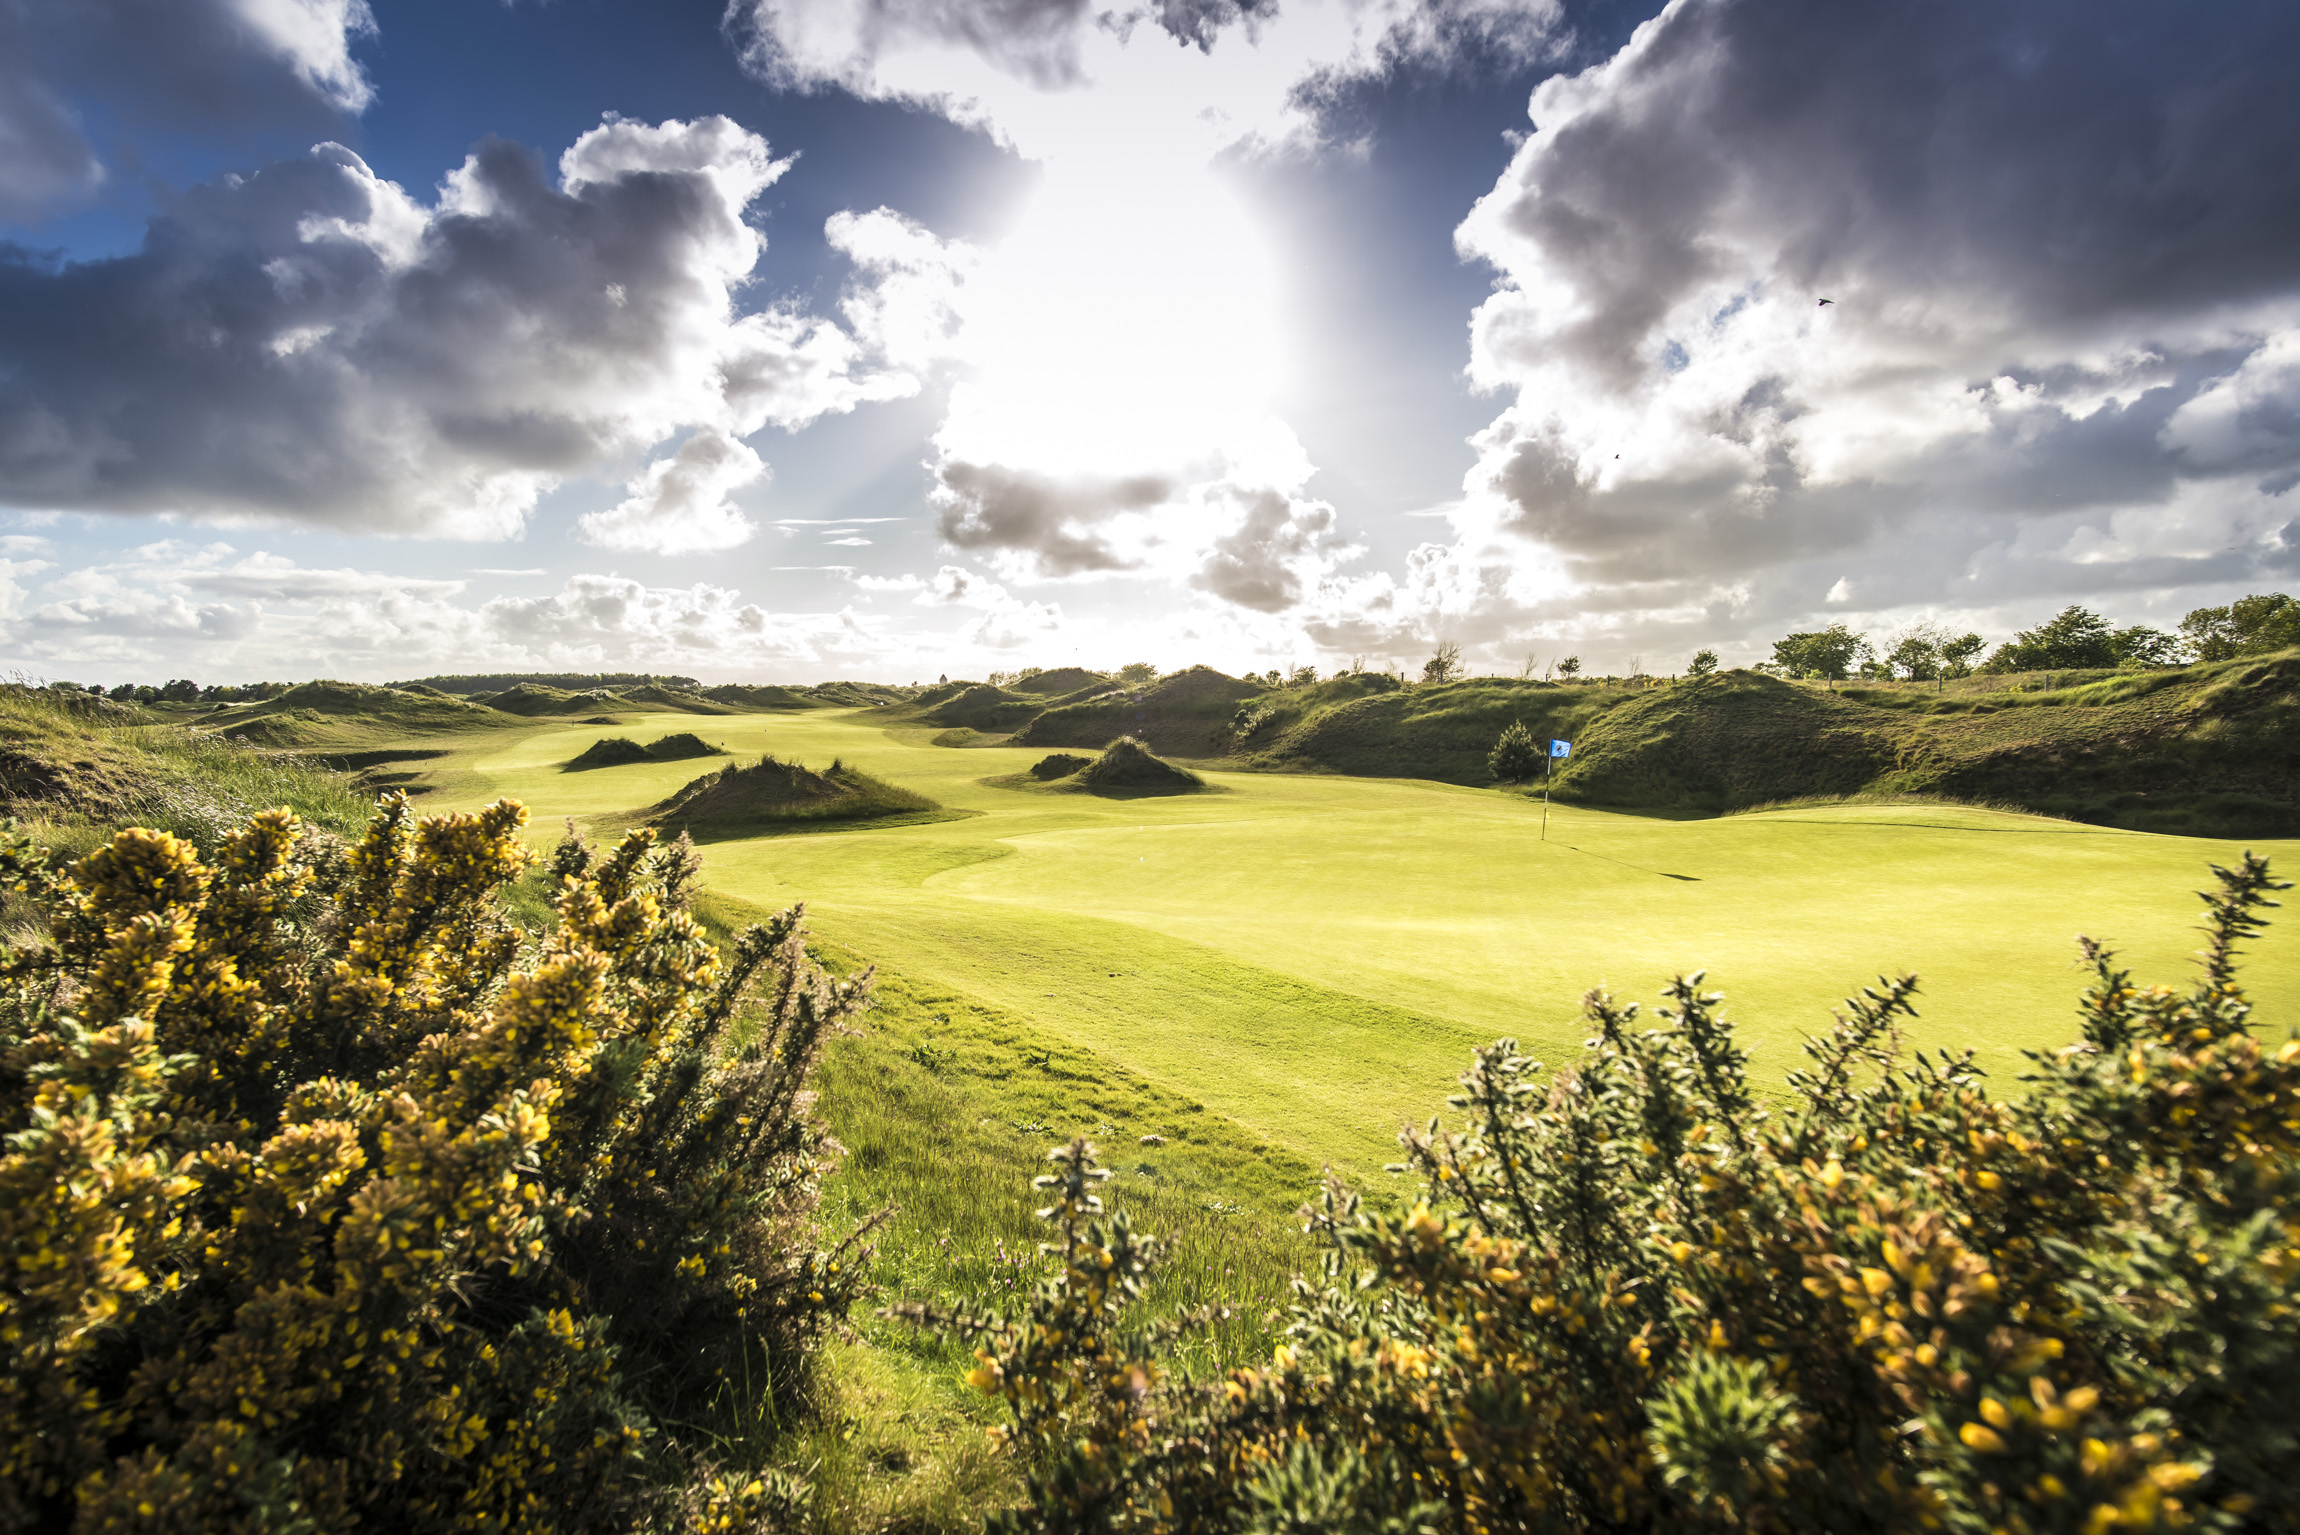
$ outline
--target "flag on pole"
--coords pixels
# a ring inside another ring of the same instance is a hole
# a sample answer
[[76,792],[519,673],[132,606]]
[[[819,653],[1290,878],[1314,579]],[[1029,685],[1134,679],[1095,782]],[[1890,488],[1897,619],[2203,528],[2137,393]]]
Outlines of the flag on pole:
[[1550,743],[1549,756],[1556,759],[1570,758],[1573,743],[1567,740],[1552,739]]

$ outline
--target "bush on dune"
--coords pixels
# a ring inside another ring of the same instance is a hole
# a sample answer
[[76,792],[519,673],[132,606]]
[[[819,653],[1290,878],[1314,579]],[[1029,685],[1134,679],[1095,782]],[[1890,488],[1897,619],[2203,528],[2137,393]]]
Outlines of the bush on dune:
[[1969,1057],[1898,1053],[1915,979],[1886,982],[1854,999],[1776,1107],[1758,1098],[1715,996],[1684,976],[1648,1021],[1601,991],[1590,994],[1587,1054],[1551,1076],[1505,1040],[1478,1053],[1453,1104],[1461,1127],[1403,1136],[1419,1195],[1382,1214],[1335,1185],[1311,1215],[1331,1254],[1325,1283],[1301,1282],[1284,1339],[1266,1365],[1199,1382],[1168,1375],[1160,1336],[1129,1320],[1158,1245],[1101,1210],[1092,1147],[1074,1141],[1043,1179],[1061,1271],[1012,1311],[913,1316],[980,1345],[970,1383],[1003,1402],[1030,1481],[1027,1503],[999,1527],[1048,1531],[1981,1531],[2292,1530],[2300,1527],[2289,1471],[2300,1448],[2300,1219],[2300,1040],[2261,1044],[2233,962],[2278,883],[2250,856],[2210,894],[2204,976],[2190,991],[2140,987],[2094,944],[2080,1041],[2032,1060],[2024,1096],[1992,1097]]
[[1075,771],[1077,783],[1096,791],[1185,792],[1205,787],[1204,779],[1159,757],[1137,738],[1122,736],[1110,742],[1097,757]]
[[602,860],[571,840],[558,850],[556,921],[532,942],[501,919],[496,893],[527,864],[517,803],[417,822],[393,795],[354,847],[330,853],[283,810],[253,817],[205,864],[187,842],[147,830],[123,830],[89,857],[65,863],[14,837],[0,848],[0,887],[39,908],[53,936],[0,961],[0,1249],[0,1528],[152,1531],[751,1529],[791,1487],[711,1462],[739,1440],[713,1435],[751,1383],[788,1401],[801,1382],[809,1339],[855,1295],[855,1255],[816,1247],[810,1221],[827,1146],[806,1116],[808,1075],[824,1037],[864,1006],[870,978],[835,983],[806,958],[798,908],[742,934],[723,963],[682,907],[694,860],[638,831]]

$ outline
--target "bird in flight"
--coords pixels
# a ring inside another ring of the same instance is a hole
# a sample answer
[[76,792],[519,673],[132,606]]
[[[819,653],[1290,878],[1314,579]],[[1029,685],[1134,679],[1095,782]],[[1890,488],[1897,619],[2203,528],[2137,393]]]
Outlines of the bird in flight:
[[1835,300],[1827,298],[1823,298],[1819,300],[1819,306],[1825,307],[1833,304]]

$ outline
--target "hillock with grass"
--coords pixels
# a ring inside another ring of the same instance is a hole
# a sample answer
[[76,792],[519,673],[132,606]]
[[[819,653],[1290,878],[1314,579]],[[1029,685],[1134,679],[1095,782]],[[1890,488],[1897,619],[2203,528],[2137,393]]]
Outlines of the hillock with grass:
[[700,696],[713,702],[742,709],[770,711],[811,709],[822,706],[822,701],[799,691],[776,685],[757,686],[738,684],[726,684],[700,690]]
[[1132,736],[1157,753],[1188,758],[1224,757],[1232,750],[1233,722],[1240,702],[1263,694],[1262,685],[1245,682],[1208,667],[1194,666],[1137,689],[1097,688],[1086,697],[1062,701],[1036,715],[1014,732],[1014,744],[1035,747],[1100,747],[1121,736]]
[[701,841],[761,835],[813,824],[900,819],[907,822],[948,813],[935,800],[885,782],[838,760],[821,772],[769,755],[750,765],[730,764],[719,772],[699,777],[647,812],[648,819],[667,835],[685,831]]
[[925,722],[946,727],[970,729],[991,734],[1014,731],[1036,719],[1046,706],[1044,698],[1016,694],[988,684],[950,685],[933,690],[922,698],[937,698],[920,716]]
[[1096,793],[1187,793],[1206,787],[1204,779],[1161,758],[1134,737],[1120,737],[1074,774],[1074,782]]
[[456,731],[493,728],[505,723],[496,711],[428,688],[422,691],[318,679],[295,686],[273,698],[258,703],[226,705],[196,716],[200,727],[227,736],[246,734],[254,742],[267,734],[282,738],[277,744],[331,732],[291,729],[295,725],[361,729],[377,728],[403,732]]
[[666,710],[703,715],[729,715],[739,712],[736,708],[693,691],[672,689],[654,685],[647,685],[622,691],[616,697],[623,706]]
[[166,831],[210,849],[249,813],[283,804],[322,829],[344,833],[365,822],[368,804],[345,776],[310,763],[295,754],[237,743],[181,725],[141,725],[142,710],[94,710],[43,689],[0,687],[0,813],[15,818],[57,845],[71,847],[90,842],[129,821]]
[[679,732],[644,745],[623,737],[602,738],[566,764],[566,771],[582,771],[638,763],[694,759],[725,754],[721,748],[713,746],[690,732]]
[[1010,684],[1012,691],[1047,698],[1058,698],[1109,687],[1114,681],[1109,675],[1072,666],[1039,671],[1018,678]]
[[2220,835],[2288,835],[2300,830],[2300,651],[2156,671],[2075,673],[1953,692],[1919,684],[1830,688],[1740,671],[1681,681],[1562,683],[1491,678],[1409,688],[1369,675],[1262,694],[1234,711],[1232,747],[1251,769],[1428,778],[1471,785],[1491,781],[1486,758],[1503,731],[1521,720],[1536,738],[1572,739],[1575,752],[1556,772],[1550,790],[1562,802],[1673,814],[1713,814],[1806,797],[1928,795],[1998,803],[2129,829]]
[[587,715],[623,706],[620,695],[602,690],[572,692],[533,683],[521,683],[500,692],[474,695],[474,702],[499,711],[528,718]]

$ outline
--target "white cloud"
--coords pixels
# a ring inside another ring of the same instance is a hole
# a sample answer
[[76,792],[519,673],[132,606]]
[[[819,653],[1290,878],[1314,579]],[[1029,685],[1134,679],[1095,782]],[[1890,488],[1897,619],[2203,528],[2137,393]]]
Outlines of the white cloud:
[[530,153],[506,143],[483,145],[424,205],[337,145],[197,189],[160,222],[142,253],[102,264],[47,270],[20,253],[0,255],[8,280],[0,309],[0,500],[55,509],[177,513],[222,523],[311,522],[383,532],[494,538],[516,533],[540,494],[561,480],[693,431],[685,448],[641,472],[628,501],[592,521],[591,535],[620,548],[708,549],[734,542],[740,522],[723,497],[758,460],[733,439],[915,390],[911,375],[876,367],[837,325],[785,311],[735,312],[763,247],[745,209],[788,168],[760,138],[719,117],[654,125],[612,119],[584,135],[563,155],[556,185]]
[[1042,166],[1041,182],[1010,234],[979,252],[941,241],[887,211],[833,219],[828,233],[872,280],[843,310],[852,329],[897,365],[919,370],[946,356],[961,367],[936,442],[938,528],[951,548],[985,559],[1013,583],[1140,573],[1260,611],[1289,607],[1346,555],[1331,508],[1307,493],[1314,466],[1272,404],[1287,363],[1284,288],[1260,219],[1213,163],[1224,149],[1296,150],[1316,143],[1319,102],[1346,81],[1386,72],[1402,58],[1444,58],[1468,44],[1523,53],[1548,47],[1559,12],[1549,0],[1269,4],[1211,0],[1103,13],[1065,0],[740,0],[733,10],[753,69],[784,86],[837,85],[862,95],[916,102],[986,130]]
[[2053,602],[2077,594],[2162,605],[2169,590],[2267,578],[2293,512],[2276,499],[2300,477],[2300,279],[2287,258],[2300,221],[2300,124],[2258,59],[2300,44],[2300,24],[2283,12],[2207,29],[2160,7],[2118,7],[2115,26],[2045,26],[2037,6],[1934,9],[1674,0],[1609,61],[1536,89],[1532,133],[1457,238],[1502,278],[1472,322],[1471,377],[1512,400],[1477,441],[1451,561],[1525,567],[1471,624],[1423,584],[1337,589],[1421,611],[1421,621],[1529,633],[1560,623],[1634,636],[1729,632],[1855,606],[1882,614],[1923,604]]
[[729,499],[734,491],[764,479],[768,470],[762,460],[742,442],[711,428],[697,430],[676,452],[650,464],[628,485],[628,499],[611,508],[582,517],[577,531],[588,542],[607,548],[677,554],[725,549],[749,540],[756,527]]

